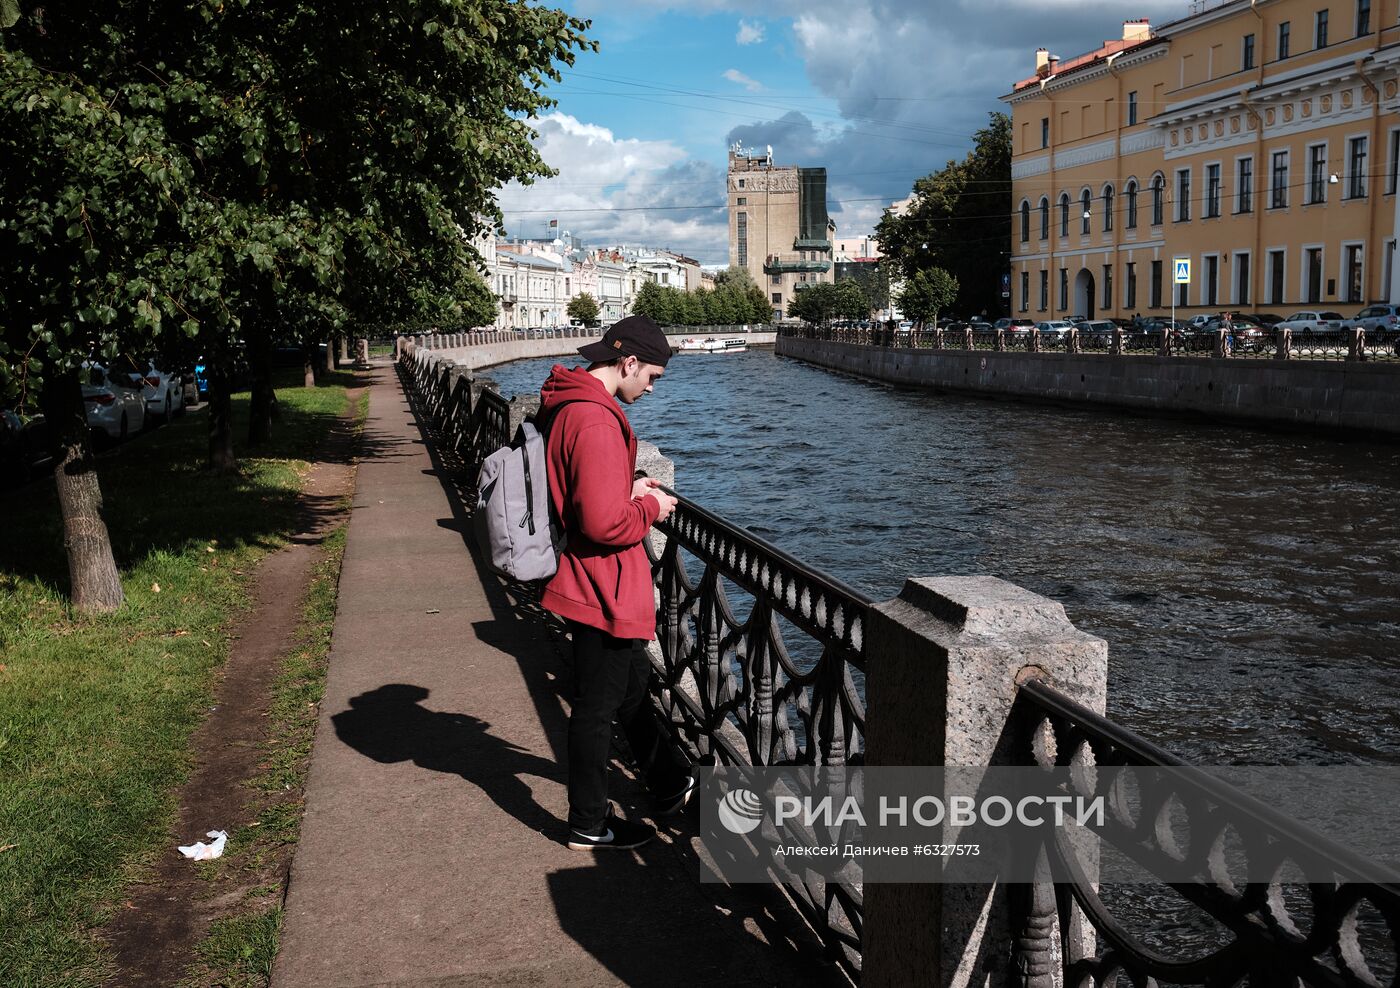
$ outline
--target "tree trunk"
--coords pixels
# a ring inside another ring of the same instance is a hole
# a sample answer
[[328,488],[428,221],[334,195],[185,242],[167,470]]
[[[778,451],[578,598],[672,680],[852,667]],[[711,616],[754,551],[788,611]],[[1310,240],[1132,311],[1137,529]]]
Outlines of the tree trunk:
[[307,343],[303,345],[303,363],[304,379],[303,386],[308,388],[315,387],[316,382],[315,377],[315,345]]
[[271,366],[271,341],[267,336],[254,340],[249,350],[252,378],[248,440],[250,447],[270,441],[272,435],[272,425],[275,414],[276,396],[272,383]]
[[348,335],[342,334],[338,337],[339,343],[339,356],[337,366],[349,362],[350,358],[348,347]]
[[77,611],[84,613],[100,613],[114,611],[124,603],[124,593],[114,559],[109,533],[102,515],[103,501],[89,441],[89,435],[78,372],[74,371],[46,381],[41,400],[57,447],[54,474],[60,509],[64,524],[64,543],[69,565],[71,602]]
[[232,438],[231,403],[231,377],[225,368],[210,368],[208,373],[209,391],[209,427],[208,468],[217,473],[233,472],[237,467]]
[[333,336],[326,341],[326,349],[325,370],[328,372],[333,372],[337,369],[336,364],[336,342]]

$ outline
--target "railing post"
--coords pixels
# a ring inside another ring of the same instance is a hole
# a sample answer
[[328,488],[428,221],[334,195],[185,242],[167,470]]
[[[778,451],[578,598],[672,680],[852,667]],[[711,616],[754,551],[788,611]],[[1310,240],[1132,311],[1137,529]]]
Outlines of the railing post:
[[1109,355],[1117,356],[1121,356],[1123,352],[1124,338],[1124,331],[1122,327],[1115,325],[1111,335]]
[[995,350],[998,352],[1005,352],[1007,348],[1006,345],[1006,329],[997,329],[995,332]]
[[1068,353],[1075,354],[1081,353],[1078,327],[1071,327],[1067,334],[1066,348]]
[[1361,328],[1355,328],[1351,330],[1351,337],[1349,342],[1348,361],[1360,361],[1365,359],[1365,331]]
[[[866,764],[874,766],[989,766],[1027,763],[1019,747],[1025,742],[1011,726],[1018,684],[1033,676],[1048,681],[1062,693],[1098,712],[1105,708],[1107,672],[1107,643],[1075,629],[1060,604],[994,577],[909,578],[897,599],[872,606],[866,623],[867,687]],[[1010,983],[1013,978],[1013,944],[1027,917],[1015,914],[1008,885],[869,884],[865,887],[862,984],[870,988],[924,985],[940,988],[969,988]]]
[[1164,327],[1161,342],[1159,346],[1159,356],[1169,356],[1171,353],[1171,336],[1176,331],[1175,327]]
[[1028,352],[1041,352],[1041,335],[1037,327],[1031,327],[1028,332],[1027,347]]
[[1217,358],[1223,358],[1231,356],[1228,331],[1222,328],[1216,330],[1216,337],[1213,343],[1213,355]]
[[1275,348],[1276,346],[1275,359],[1287,360],[1292,358],[1291,348],[1291,339],[1292,333],[1291,329],[1285,328],[1275,330]]
[[946,348],[946,331],[940,328],[933,329],[933,345],[934,349],[942,350]]

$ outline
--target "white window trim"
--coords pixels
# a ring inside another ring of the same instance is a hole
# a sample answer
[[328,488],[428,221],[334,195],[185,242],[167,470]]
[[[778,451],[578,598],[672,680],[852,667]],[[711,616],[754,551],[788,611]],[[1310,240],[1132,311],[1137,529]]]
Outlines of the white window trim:
[[[1320,310],[1325,308],[1326,302],[1325,296],[1326,278],[1326,258],[1325,243],[1318,242],[1300,244],[1299,295],[1299,305],[1310,305]],[[1318,299],[1315,303],[1309,300],[1308,257],[1308,252],[1314,249],[1319,250],[1321,286],[1319,286]]]
[[[1263,283],[1270,289],[1267,293],[1270,297],[1269,301],[1260,304],[1275,306],[1289,305],[1286,301],[1288,245],[1271,245],[1263,250],[1266,261],[1263,277]],[[1272,299],[1272,256],[1277,253],[1283,255],[1283,269],[1280,281],[1282,288],[1283,298]]]
[[1259,174],[1254,153],[1237,155],[1234,159],[1234,169],[1233,178],[1235,190],[1231,197],[1235,200],[1235,208],[1230,215],[1241,215],[1240,206],[1240,198],[1241,188],[1239,180],[1239,163],[1245,160],[1250,160],[1252,164],[1251,173],[1251,191],[1250,214],[1254,213],[1255,201],[1259,187]]
[[1339,288],[1350,289],[1349,279],[1344,286],[1341,282],[1348,277],[1345,269],[1348,247],[1361,247],[1360,255],[1361,265],[1361,290],[1362,298],[1358,300],[1348,299],[1344,300],[1339,297],[1338,303],[1369,305],[1370,301],[1367,297],[1367,281],[1368,273],[1367,268],[1366,245],[1365,240],[1354,239],[1341,241],[1339,248]]
[[[1223,170],[1223,160],[1217,159],[1202,163],[1202,186],[1201,219],[1209,218],[1218,219],[1227,215],[1223,207],[1227,198],[1227,178]],[[1220,169],[1220,182],[1218,193],[1217,211],[1213,216],[1207,217],[1206,210],[1209,205],[1209,183],[1208,170],[1213,165]]]
[[1108,217],[1112,216],[1118,205],[1118,196],[1117,191],[1112,182],[1104,184],[1100,191],[1098,200],[1104,215],[1100,217],[1099,227],[1102,233],[1107,235],[1115,231],[1118,225],[1116,216],[1111,227],[1105,228],[1104,224],[1108,221]]
[[[1079,223],[1080,237],[1085,238],[1092,236],[1093,230],[1093,210],[1095,202],[1095,198],[1092,188],[1086,186],[1081,189],[1078,197],[1072,204],[1080,209]],[[1082,212],[1090,212],[1090,219],[1086,221],[1082,218]],[[1086,192],[1088,197],[1088,210],[1084,208]],[[1084,228],[1087,223],[1087,230]]]
[[[1290,209],[1291,201],[1289,185],[1292,171],[1291,166],[1291,148],[1272,148],[1267,150],[1268,185],[1265,209]],[[1285,170],[1285,181],[1282,189],[1283,197],[1283,206],[1274,206],[1274,178],[1275,174],[1274,163],[1275,155],[1280,153],[1284,156]]]
[[[1194,184],[1193,169],[1189,166],[1173,169],[1173,181],[1170,191],[1173,203],[1173,222],[1190,222],[1189,216],[1183,216],[1183,206],[1189,213],[1190,207],[1190,200],[1194,197],[1189,193]],[[1181,185],[1180,177],[1184,172],[1187,176],[1188,195],[1184,203],[1179,197]]]
[[[1254,303],[1241,300],[1240,295],[1240,284],[1237,274],[1240,270],[1240,259],[1245,258],[1250,281],[1252,282],[1256,273],[1251,250],[1234,250],[1231,255],[1230,290],[1230,302],[1231,306],[1253,305]],[[1251,296],[1255,294],[1251,290]]]
[[[1168,201],[1171,195],[1171,190],[1166,181],[1166,174],[1157,170],[1149,179],[1146,189],[1147,195],[1146,205],[1149,229],[1165,225],[1169,214]],[[1161,192],[1162,198],[1162,208],[1161,212],[1162,218],[1160,222],[1155,221],[1153,198],[1153,185],[1159,176],[1162,180]]]
[[[1218,252],[1205,252],[1200,255],[1199,304],[1203,306],[1220,304],[1221,293],[1220,288],[1220,276],[1224,266],[1221,262],[1222,255]],[[1206,262],[1208,258],[1214,258],[1216,262],[1216,284],[1215,289],[1216,299],[1214,303],[1207,301],[1207,266]]]
[[[1304,147],[1305,153],[1305,166],[1307,170],[1304,177],[1303,189],[1305,193],[1304,206],[1315,205],[1326,205],[1330,198],[1330,190],[1328,180],[1330,173],[1330,140],[1325,140],[1308,142]],[[1323,148],[1323,165],[1322,198],[1314,201],[1311,196],[1313,178],[1311,173],[1312,157],[1313,150],[1319,147]]]
[[1363,195],[1358,197],[1350,196],[1352,185],[1352,142],[1359,138],[1365,139],[1367,151],[1366,158],[1367,162],[1373,161],[1374,150],[1370,145],[1370,131],[1362,131],[1345,135],[1342,139],[1342,144],[1344,160],[1341,173],[1342,191],[1340,198],[1343,202],[1352,201],[1365,201],[1371,197],[1371,167],[1364,168],[1361,178],[1362,182]]

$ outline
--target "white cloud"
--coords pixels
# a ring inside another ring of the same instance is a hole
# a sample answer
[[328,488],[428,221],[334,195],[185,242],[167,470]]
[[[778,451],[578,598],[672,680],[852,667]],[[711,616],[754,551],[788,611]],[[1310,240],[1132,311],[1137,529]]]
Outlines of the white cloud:
[[723,74],[723,78],[744,87],[750,92],[759,92],[763,90],[763,85],[736,69],[727,69]]
[[559,220],[558,233],[572,233],[591,246],[638,244],[674,249],[708,264],[727,264],[727,217],[723,169],[689,157],[685,150],[671,141],[620,137],[610,130],[557,111],[531,122],[539,136],[534,143],[547,163],[559,171],[559,176],[524,187],[512,182],[497,195],[511,236],[540,237],[546,235],[550,218]]
[[757,44],[764,40],[764,29],[763,24],[740,19],[735,43],[742,46]]

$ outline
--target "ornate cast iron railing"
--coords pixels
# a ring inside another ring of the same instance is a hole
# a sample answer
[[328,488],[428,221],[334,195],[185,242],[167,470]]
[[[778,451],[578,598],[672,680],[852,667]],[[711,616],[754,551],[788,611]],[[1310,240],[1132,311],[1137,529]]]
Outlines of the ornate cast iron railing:
[[[1298,985],[1378,987],[1382,982],[1364,957],[1357,911],[1367,903],[1377,918],[1371,932],[1400,950],[1400,888],[1342,878],[1332,883],[1284,887],[1279,884],[1253,883],[1237,888],[1222,855],[1227,831],[1267,835],[1268,852],[1282,862],[1303,854],[1335,866],[1339,877],[1368,873],[1354,853],[1297,824],[1282,813],[1202,773],[1172,773],[1165,790],[1144,794],[1135,812],[1119,794],[1108,793],[1109,818],[1100,836],[1155,874],[1183,861],[1199,870],[1199,881],[1167,885],[1177,896],[1218,923],[1227,942],[1213,946],[1195,942],[1176,955],[1147,944],[1116,917],[1074,847],[1061,834],[1044,842],[1046,873],[1071,880],[1031,885],[1013,928],[1020,930],[1017,963],[1028,988],[1112,985],[1120,973],[1137,988],[1154,988],[1158,982],[1185,985]],[[1015,736],[1021,740],[1020,757],[1025,765],[1185,768],[1184,761],[1034,679],[1023,684],[1017,696]],[[1305,898],[1311,926],[1293,915],[1289,892]],[[1092,774],[1078,774],[1084,795],[1095,794]],[[1174,831],[1184,827],[1191,835],[1184,853]],[[1054,970],[1056,957],[1063,968],[1058,977]]]
[[[772,544],[679,496],[676,511],[657,527],[665,537],[664,548],[648,545],[658,590],[659,663],[653,689],[660,706],[696,758],[731,765],[842,765],[863,763],[865,722],[863,691],[865,622],[871,599],[789,555]],[[833,953],[852,970],[859,970],[864,898],[856,885],[793,875],[785,884],[795,904]],[[805,663],[788,648],[780,618],[809,638],[820,653]],[[727,583],[751,598],[748,615],[740,619],[731,603]],[[697,578],[687,569],[685,554],[690,553],[703,570]]]
[[898,330],[879,325],[871,327],[781,327],[779,335],[880,347],[919,349],[1092,353],[1116,357],[1124,355],[1187,356],[1220,359],[1316,359],[1362,361],[1400,361],[1400,332],[1383,330],[1345,330],[1309,334],[1270,329],[1261,339],[1240,334],[1218,343],[1214,334],[1198,334],[1180,330],[1169,332],[1164,345],[1162,330],[1120,329],[1111,334],[1082,334],[1077,330],[1060,338],[1021,330],[968,330],[964,328],[921,328]]

